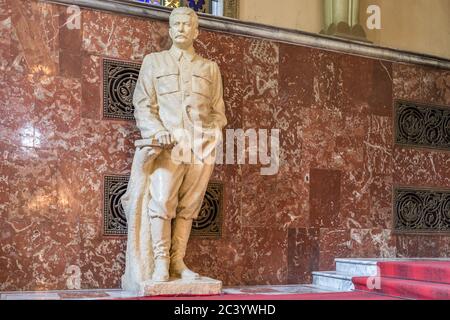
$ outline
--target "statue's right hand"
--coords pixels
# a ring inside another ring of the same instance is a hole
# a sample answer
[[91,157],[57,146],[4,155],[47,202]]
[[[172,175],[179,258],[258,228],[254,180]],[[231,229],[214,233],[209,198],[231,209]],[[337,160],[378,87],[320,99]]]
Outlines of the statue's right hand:
[[145,147],[140,150],[145,152],[144,157],[144,162],[146,162],[151,158],[160,153],[162,149],[153,147]]
[[170,146],[174,144],[174,140],[171,134],[167,131],[164,131],[157,134],[156,138],[160,144],[164,147],[166,147]]

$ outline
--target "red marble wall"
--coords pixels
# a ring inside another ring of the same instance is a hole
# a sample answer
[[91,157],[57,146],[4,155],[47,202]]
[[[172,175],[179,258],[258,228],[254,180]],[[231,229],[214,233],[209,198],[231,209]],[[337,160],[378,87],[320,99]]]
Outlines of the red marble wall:
[[[281,128],[281,167],[278,176],[261,176],[257,165],[218,165],[213,176],[225,182],[223,238],[216,240],[193,239],[189,245],[187,261],[197,271],[222,280],[227,285],[305,283],[311,282],[311,271],[332,269],[335,257],[447,256],[450,251],[450,236],[397,236],[392,233],[392,189],[394,185],[450,187],[450,158],[448,152],[398,147],[393,144],[393,99],[404,99],[450,106],[450,71],[394,63],[280,43],[202,30],[196,47],[199,53],[219,63],[223,76],[229,128]],[[124,265],[124,252],[126,241],[123,237],[106,237],[102,235],[102,183],[104,174],[129,174],[137,131],[133,122],[102,120],[102,57],[141,61],[144,55],[170,47],[166,23],[82,9],[80,29],[69,30],[64,25],[68,17],[66,7],[30,1],[0,0],[0,174],[0,290],[67,289],[67,280],[78,272],[70,266],[79,267],[82,288],[118,288]]]

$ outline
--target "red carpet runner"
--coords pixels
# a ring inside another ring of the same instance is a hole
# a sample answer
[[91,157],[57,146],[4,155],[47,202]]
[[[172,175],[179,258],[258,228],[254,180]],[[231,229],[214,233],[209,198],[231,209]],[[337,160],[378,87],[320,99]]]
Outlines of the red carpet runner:
[[379,272],[379,277],[356,277],[352,279],[356,290],[378,293],[393,296],[414,299],[423,299],[430,300],[434,299],[445,300],[450,300],[450,262],[432,261],[406,261],[396,262],[393,261],[389,262],[378,262]]

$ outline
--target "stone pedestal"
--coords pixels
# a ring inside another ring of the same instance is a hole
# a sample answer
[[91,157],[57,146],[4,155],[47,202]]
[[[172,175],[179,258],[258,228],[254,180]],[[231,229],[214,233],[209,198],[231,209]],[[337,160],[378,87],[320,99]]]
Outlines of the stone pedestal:
[[176,296],[204,295],[220,295],[222,292],[222,281],[206,277],[202,277],[195,280],[172,279],[167,282],[158,282],[150,281],[145,282],[141,285],[140,296],[178,295]]

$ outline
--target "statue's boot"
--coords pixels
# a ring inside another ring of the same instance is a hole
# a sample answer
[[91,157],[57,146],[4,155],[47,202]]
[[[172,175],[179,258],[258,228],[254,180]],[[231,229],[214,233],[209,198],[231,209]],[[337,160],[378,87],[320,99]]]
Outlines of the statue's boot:
[[171,239],[171,219],[167,220],[160,218],[151,218],[151,231],[152,241],[154,256],[154,270],[152,276],[152,280],[158,282],[165,282],[169,280],[170,253]]
[[184,259],[192,225],[192,219],[185,219],[177,217],[174,221],[172,229],[172,237],[170,267],[170,274],[175,277],[192,280],[200,277],[199,274],[194,272],[188,268],[185,264],[183,260]]

